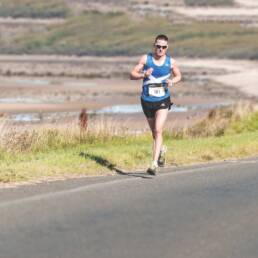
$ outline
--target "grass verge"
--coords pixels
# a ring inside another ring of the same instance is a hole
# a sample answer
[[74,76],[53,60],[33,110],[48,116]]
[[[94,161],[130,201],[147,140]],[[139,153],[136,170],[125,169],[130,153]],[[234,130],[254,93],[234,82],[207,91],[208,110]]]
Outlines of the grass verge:
[[[101,144],[83,144],[76,146],[44,152],[11,155],[2,151],[0,155],[0,182],[15,182],[32,180],[53,177],[77,176],[82,175],[107,175],[115,172],[115,168],[127,171],[137,169],[145,169],[151,158],[151,138],[149,134],[143,136],[126,138],[126,144],[124,138],[107,141]],[[203,162],[218,161],[227,159],[258,155],[258,131],[254,132],[246,132],[229,136],[186,139],[174,139],[170,137],[166,137],[165,142],[168,147],[168,165],[176,164],[181,165],[191,164]]]
[[[103,131],[96,131],[97,127],[94,125],[95,134],[90,131],[84,134],[78,131],[69,131],[57,129],[17,132],[13,132],[8,129],[6,134],[2,136],[0,154],[0,182],[16,182],[47,178],[86,175],[106,175],[111,173],[115,173],[116,169],[124,171],[139,169],[145,169],[151,159],[151,150],[152,140],[150,134],[144,134],[136,136],[120,133],[108,132],[106,126]],[[183,129],[183,133],[167,132],[164,133],[164,139],[165,143],[168,147],[168,165],[183,165],[204,162],[218,161],[235,158],[241,158],[249,156],[258,156],[258,113],[254,106],[245,104],[229,108],[211,111],[206,119],[194,126],[190,128]]]

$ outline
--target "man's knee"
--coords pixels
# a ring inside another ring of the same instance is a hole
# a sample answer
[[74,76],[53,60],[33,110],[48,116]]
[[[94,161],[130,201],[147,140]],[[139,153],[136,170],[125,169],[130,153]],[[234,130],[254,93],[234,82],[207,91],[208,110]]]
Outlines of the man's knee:
[[162,128],[155,128],[154,133],[155,137],[162,135]]

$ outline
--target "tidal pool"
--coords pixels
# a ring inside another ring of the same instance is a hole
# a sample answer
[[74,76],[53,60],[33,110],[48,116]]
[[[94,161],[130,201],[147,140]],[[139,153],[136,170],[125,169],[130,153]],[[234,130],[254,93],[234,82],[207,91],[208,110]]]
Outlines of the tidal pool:
[[[75,117],[79,115],[80,111],[74,112],[59,112],[37,113],[25,113],[15,114],[11,115],[11,119],[17,122],[39,122],[43,120],[48,121],[61,119],[67,117]],[[141,105],[134,104],[132,105],[116,105],[108,107],[103,108],[98,110],[88,110],[88,115],[97,115],[128,114],[133,114],[142,113],[142,109]],[[195,110],[207,110],[215,108],[230,106],[233,103],[229,102],[223,103],[209,104],[187,105],[172,105],[170,112],[174,112],[178,113],[187,112]]]

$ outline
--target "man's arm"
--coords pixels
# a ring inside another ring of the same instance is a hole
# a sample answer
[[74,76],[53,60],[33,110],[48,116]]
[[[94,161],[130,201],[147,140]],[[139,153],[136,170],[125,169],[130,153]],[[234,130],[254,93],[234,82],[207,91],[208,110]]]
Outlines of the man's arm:
[[182,77],[179,67],[177,65],[176,60],[171,58],[171,68],[173,75],[173,79],[171,80],[167,80],[167,81],[170,87],[171,85],[172,87],[172,85],[177,83],[177,82],[181,81]]
[[147,55],[143,55],[140,60],[138,64],[134,68],[131,72],[130,77],[131,80],[137,80],[142,79],[147,77],[151,74],[153,69],[148,69],[144,74],[143,71],[144,66],[146,63],[147,59]]
[[177,65],[176,60],[172,59],[173,60],[172,62],[173,68],[172,66],[172,70],[174,77],[173,75],[172,83],[176,83],[180,81],[181,81],[182,77],[179,67]]

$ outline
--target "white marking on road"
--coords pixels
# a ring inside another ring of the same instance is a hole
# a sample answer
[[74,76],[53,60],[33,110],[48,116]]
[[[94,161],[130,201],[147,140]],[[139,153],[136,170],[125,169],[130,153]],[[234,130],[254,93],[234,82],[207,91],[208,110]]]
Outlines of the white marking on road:
[[249,160],[251,161],[243,160],[232,160],[227,162],[233,163],[248,164],[253,164],[258,163],[258,161],[256,160]]

